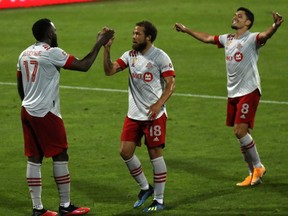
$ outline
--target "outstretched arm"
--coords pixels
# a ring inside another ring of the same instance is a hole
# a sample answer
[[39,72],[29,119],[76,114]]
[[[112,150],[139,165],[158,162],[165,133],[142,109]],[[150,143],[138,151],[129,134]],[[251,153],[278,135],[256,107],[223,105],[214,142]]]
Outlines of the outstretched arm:
[[106,44],[113,36],[114,35],[114,31],[109,29],[110,30],[104,30],[105,28],[100,32],[99,32],[97,36],[97,40],[91,51],[86,55],[83,59],[79,60],[75,58],[69,68],[71,70],[76,70],[85,72],[88,71],[94,62],[102,46]]
[[275,32],[276,32],[278,28],[284,21],[282,17],[279,13],[275,12],[272,13],[272,14],[274,22],[272,26],[267,29],[266,31],[259,33],[259,38],[261,42],[261,43],[265,43],[268,39],[272,37]]
[[205,43],[216,44],[215,39],[214,41],[214,36],[207,33],[202,32],[198,32],[188,28],[182,24],[180,23],[176,23],[174,27],[177,30],[175,31],[186,33],[198,40]]

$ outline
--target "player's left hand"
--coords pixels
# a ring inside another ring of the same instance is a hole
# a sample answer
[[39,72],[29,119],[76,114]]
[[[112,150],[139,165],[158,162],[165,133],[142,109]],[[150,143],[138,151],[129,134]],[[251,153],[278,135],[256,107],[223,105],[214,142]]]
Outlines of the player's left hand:
[[147,115],[150,120],[154,120],[157,116],[161,109],[161,106],[156,103],[154,104],[149,107],[149,111],[148,111]]
[[274,23],[277,28],[282,24],[283,21],[284,23],[284,20],[282,16],[277,12],[273,12],[272,15],[273,15]]
[[97,38],[97,42],[100,43],[102,44],[100,45],[106,45],[113,37],[114,39],[114,32],[115,34],[114,30],[107,28],[109,27],[105,27],[101,30],[103,31],[98,32]]
[[182,25],[184,24],[179,23],[175,23],[174,28],[176,31],[181,32],[185,32],[186,30],[186,26]]

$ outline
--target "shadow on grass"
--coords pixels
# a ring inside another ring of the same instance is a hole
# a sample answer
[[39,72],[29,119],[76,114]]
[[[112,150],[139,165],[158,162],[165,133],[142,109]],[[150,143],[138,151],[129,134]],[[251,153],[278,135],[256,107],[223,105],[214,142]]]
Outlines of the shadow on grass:
[[[178,194],[176,189],[173,195],[166,204],[166,210],[162,212],[157,213],[157,215],[223,215],[227,216],[231,215],[244,216],[252,215],[255,211],[261,213],[261,215],[286,215],[282,212],[288,212],[283,206],[277,204],[277,200],[269,206],[265,206],[259,210],[260,202],[254,207],[251,203],[246,206],[242,202],[239,206],[235,201],[235,207],[233,203],[233,197],[243,197],[237,201],[242,201],[254,195],[261,196],[264,194],[270,199],[269,194],[277,193],[277,198],[282,197],[287,200],[288,194],[288,183],[284,182],[286,176],[275,176],[269,178],[269,175],[265,176],[264,183],[255,187],[237,187],[233,185],[235,180],[235,173],[231,172],[223,173],[226,168],[217,169],[217,166],[207,166],[208,163],[213,164],[214,158],[196,158],[189,160],[166,159],[167,165],[171,172],[180,172],[183,178],[188,180],[192,175],[196,175],[204,179],[212,180],[210,185],[205,188],[200,188],[204,185],[199,185],[195,193],[189,191],[190,185],[181,185],[184,191]],[[145,215],[142,211],[144,207],[137,209],[130,208],[127,202],[133,204],[133,199],[131,194],[127,193],[127,186],[129,189],[129,176],[127,176],[127,185],[120,186],[116,179],[106,177],[108,180],[103,182],[96,181],[74,181],[73,186],[82,191],[92,200],[98,200],[102,203],[112,203],[119,206],[123,211],[116,213],[120,208],[115,209],[111,208],[111,215],[118,216],[132,216]],[[210,203],[214,200],[218,200],[215,205],[211,206],[203,207],[203,203]],[[225,205],[221,206],[221,200],[226,201],[232,205]],[[256,201],[261,201],[262,197],[257,197]],[[174,182],[177,186],[177,179],[173,179]],[[202,164],[203,159],[207,162]],[[147,201],[146,206],[151,203]],[[224,160],[223,164],[228,164]],[[199,177],[195,179],[199,182]],[[184,192],[188,188],[187,194]],[[183,184],[183,180],[180,182]]]

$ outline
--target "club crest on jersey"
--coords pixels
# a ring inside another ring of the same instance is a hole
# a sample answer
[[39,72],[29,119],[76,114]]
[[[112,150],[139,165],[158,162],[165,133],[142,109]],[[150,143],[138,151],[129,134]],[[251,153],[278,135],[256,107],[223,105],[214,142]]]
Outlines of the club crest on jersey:
[[151,62],[150,62],[146,64],[146,68],[149,69],[151,69],[153,66]]

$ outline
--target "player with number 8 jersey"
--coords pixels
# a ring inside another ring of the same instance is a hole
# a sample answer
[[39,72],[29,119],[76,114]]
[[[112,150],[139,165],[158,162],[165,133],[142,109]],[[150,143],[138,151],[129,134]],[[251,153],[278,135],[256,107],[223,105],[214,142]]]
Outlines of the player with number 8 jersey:
[[272,13],[274,24],[264,31],[251,33],[250,30],[254,22],[254,14],[247,8],[243,7],[239,7],[234,14],[232,20],[231,27],[236,33],[231,33],[219,35],[211,35],[207,33],[193,30],[180,23],[175,23],[175,29],[179,32],[187,33],[189,35],[202,42],[216,45],[220,48],[225,48],[225,55],[227,79],[227,91],[228,95],[227,106],[226,125],[233,127],[234,133],[240,145],[240,149],[244,160],[248,168],[249,175],[243,181],[236,184],[238,186],[253,186],[262,183],[262,178],[266,172],[266,168],[262,163],[259,156],[254,139],[251,135],[254,124],[257,109],[261,95],[261,87],[260,78],[257,65],[259,49],[265,45],[268,40],[274,35],[284,20],[282,16],[276,12]]

